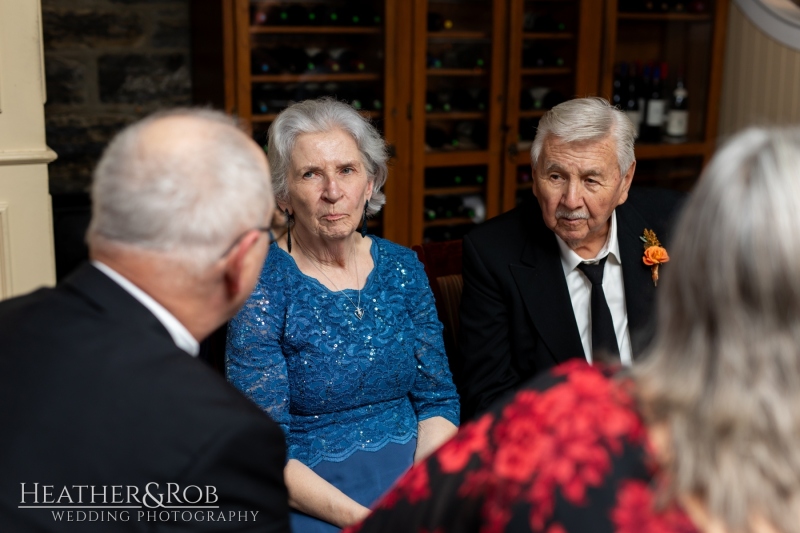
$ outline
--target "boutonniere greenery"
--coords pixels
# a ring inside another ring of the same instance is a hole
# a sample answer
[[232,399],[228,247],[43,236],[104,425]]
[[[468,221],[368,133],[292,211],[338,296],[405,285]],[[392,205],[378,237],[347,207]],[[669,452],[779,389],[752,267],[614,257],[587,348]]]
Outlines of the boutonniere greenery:
[[667,251],[662,246],[653,230],[645,229],[643,234],[640,238],[644,244],[644,253],[643,260],[644,264],[651,267],[652,279],[655,287],[659,278],[658,273],[659,265],[669,261],[669,257]]

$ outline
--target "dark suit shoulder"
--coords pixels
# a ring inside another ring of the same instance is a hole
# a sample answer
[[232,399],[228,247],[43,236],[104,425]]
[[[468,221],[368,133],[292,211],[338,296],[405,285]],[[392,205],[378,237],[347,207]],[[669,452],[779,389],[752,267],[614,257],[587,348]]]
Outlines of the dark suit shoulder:
[[657,188],[643,187],[632,187],[627,201],[617,209],[623,218],[638,220],[646,224],[641,231],[646,227],[654,230],[661,241],[666,244],[670,238],[672,229],[686,198],[686,194],[675,191]]
[[516,256],[525,244],[527,236],[543,227],[542,216],[538,203],[534,201],[527,201],[511,210],[490,219],[478,225],[469,232],[466,237],[475,247],[481,250],[485,249],[494,252],[511,251]]
[[634,209],[646,218],[650,217],[660,219],[669,219],[673,217],[682,205],[686,197],[684,193],[676,191],[658,188],[644,187],[631,187],[628,199],[624,205]]

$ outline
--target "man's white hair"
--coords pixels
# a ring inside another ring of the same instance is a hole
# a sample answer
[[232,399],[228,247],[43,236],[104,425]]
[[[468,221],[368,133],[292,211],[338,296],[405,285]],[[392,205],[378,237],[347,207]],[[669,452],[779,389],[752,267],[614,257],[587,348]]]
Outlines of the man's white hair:
[[[238,127],[234,119],[218,111],[182,108],[152,115],[124,129],[109,144],[95,170],[92,191],[93,213],[87,236],[90,246],[99,240],[160,252],[201,269],[218,259],[244,230],[265,224],[271,217],[270,208],[273,204],[270,180],[259,157],[258,149]],[[186,135],[160,143],[153,140],[157,122],[179,119],[177,131]]]
[[614,107],[605,99],[598,97],[587,97],[574,99],[561,103],[545,113],[539,123],[536,135],[531,147],[531,160],[533,167],[537,165],[545,140],[551,135],[565,142],[599,141],[610,134],[615,141],[620,176],[624,176],[635,160],[634,145],[636,135],[634,126],[625,113]]

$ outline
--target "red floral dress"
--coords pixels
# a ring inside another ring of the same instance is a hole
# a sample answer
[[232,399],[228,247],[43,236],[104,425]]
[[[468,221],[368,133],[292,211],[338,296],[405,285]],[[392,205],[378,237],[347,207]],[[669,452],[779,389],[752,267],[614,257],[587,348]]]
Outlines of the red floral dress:
[[527,383],[522,389],[473,422],[463,426],[457,435],[427,460],[411,469],[379,503],[373,513],[362,523],[345,531],[351,533],[416,531],[430,533],[463,532],[525,532],[692,533],[696,531],[685,515],[675,507],[656,512],[651,484],[655,471],[649,456],[645,428],[632,399],[619,382],[609,379],[609,372],[575,358]]

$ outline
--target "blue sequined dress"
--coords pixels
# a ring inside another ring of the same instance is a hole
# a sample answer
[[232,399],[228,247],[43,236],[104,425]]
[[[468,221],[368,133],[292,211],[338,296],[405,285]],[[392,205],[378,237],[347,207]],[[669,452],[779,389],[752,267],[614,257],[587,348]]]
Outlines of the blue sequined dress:
[[[229,325],[226,364],[227,378],[281,425],[287,437],[288,457],[301,461],[359,503],[370,506],[412,462],[415,449],[418,421],[439,415],[458,425],[459,415],[458,398],[444,351],[441,326],[425,273],[413,251],[370,235],[373,267],[360,294],[364,315],[360,321],[354,313],[359,291],[334,292],[299,270],[292,257],[273,243],[253,295]],[[292,521],[294,531],[337,531],[335,527],[296,513]]]

